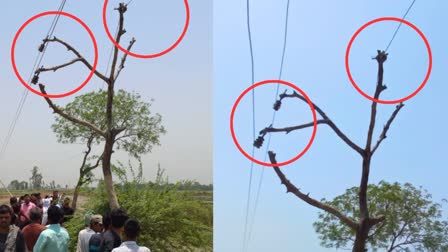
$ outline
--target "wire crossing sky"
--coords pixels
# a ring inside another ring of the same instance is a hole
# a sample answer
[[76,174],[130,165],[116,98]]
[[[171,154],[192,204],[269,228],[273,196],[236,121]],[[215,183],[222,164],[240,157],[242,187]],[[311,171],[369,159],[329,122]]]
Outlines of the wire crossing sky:
[[[382,17],[401,17],[412,1],[389,2],[383,1],[372,3],[349,1],[342,6],[338,2],[321,0],[317,1],[296,1],[289,8],[287,51],[284,61],[282,79],[297,85],[356,143],[364,142],[367,129],[371,102],[359,94],[350,83],[345,70],[344,57],[349,40],[360,27],[371,20]],[[418,27],[429,40],[434,55],[432,76],[423,90],[417,95],[408,101],[390,128],[388,136],[376,153],[372,162],[370,182],[376,184],[380,181],[408,183],[418,186],[422,186],[432,194],[435,202],[447,197],[444,179],[447,175],[443,151],[448,135],[440,123],[431,123],[435,116],[446,113],[443,94],[448,91],[445,81],[443,58],[448,58],[446,47],[448,39],[443,33],[443,25],[448,19],[442,10],[448,7],[446,3],[432,1],[421,4],[417,1],[405,18]],[[214,251],[241,251],[242,232],[237,232],[245,220],[246,207],[240,203],[246,201],[248,167],[244,165],[248,160],[239,152],[231,138],[228,125],[231,109],[236,99],[247,86],[247,75],[252,67],[243,56],[248,54],[245,4],[235,0],[214,2],[214,83],[215,91],[214,122],[215,231]],[[317,220],[319,211],[286,192],[275,173],[266,166],[264,177],[248,251],[303,251],[324,252],[337,250],[322,247],[312,223]],[[348,148],[326,126],[321,126],[309,151],[295,163],[281,168],[289,180],[316,199],[331,199],[343,193],[348,188],[359,185],[361,163],[359,158]],[[251,3],[251,29],[257,76],[257,80],[269,79],[277,75],[284,39],[285,9],[286,1],[259,0]],[[384,99],[403,97],[423,80],[428,62],[428,56],[423,42],[411,28],[403,25],[393,40],[394,50],[390,52],[384,67],[385,71],[384,80],[388,87],[384,94]],[[397,29],[396,22],[382,22],[366,29],[355,39],[350,56],[352,73],[368,94],[376,86],[377,66],[371,58],[391,40],[391,36]],[[250,124],[251,102],[249,96],[241,100],[235,115],[235,130],[239,142],[246,151],[252,147],[252,130],[247,129]],[[302,134],[276,135],[270,149],[275,150],[279,159],[285,160],[288,154],[294,154],[290,142],[307,141],[305,130]],[[257,122],[269,122],[272,118],[272,95],[277,90],[273,84],[271,89],[257,90]],[[300,109],[292,103],[282,105],[282,111],[276,115],[276,125],[288,126],[307,118],[302,118],[310,112]],[[378,105],[377,126],[373,135],[378,136],[395,106]],[[262,173],[254,168],[254,181],[258,181]],[[264,149],[254,155],[265,155]]]

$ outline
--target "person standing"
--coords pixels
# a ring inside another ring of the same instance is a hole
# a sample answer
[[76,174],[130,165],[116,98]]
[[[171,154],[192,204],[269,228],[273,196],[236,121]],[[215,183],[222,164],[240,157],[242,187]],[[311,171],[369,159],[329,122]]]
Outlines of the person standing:
[[113,249],[112,252],[151,252],[149,248],[139,246],[136,241],[139,235],[141,230],[139,222],[135,219],[130,218],[125,222],[124,227],[124,240],[120,247]]
[[115,209],[110,212],[111,224],[110,228],[103,234],[103,238],[101,242],[100,251],[103,252],[110,252],[115,248],[119,247],[121,244],[121,238],[120,236],[123,231],[124,224],[127,219],[129,218],[125,211],[121,209]]
[[103,217],[103,229],[102,233],[97,233],[92,235],[89,241],[89,252],[98,252],[100,251],[101,243],[102,242],[104,233],[110,228],[110,222],[111,222],[109,213],[105,213]]
[[33,249],[33,252],[67,252],[68,250],[69,234],[65,229],[61,227],[60,223],[63,217],[63,212],[59,207],[55,206],[50,206],[47,213],[48,215],[48,220],[49,224],[46,230],[42,231]]
[[24,236],[28,252],[29,251],[33,251],[34,246],[38,238],[42,231],[43,231],[47,228],[45,226],[41,225],[42,219],[42,211],[39,207],[35,207],[30,210],[30,214],[31,224],[27,225],[22,231]]
[[47,195],[42,201],[42,203],[43,209],[42,207],[43,212],[42,225],[44,225],[44,227],[47,223],[47,214],[48,208],[49,208],[51,204],[52,198],[49,198],[51,197]]
[[10,225],[11,221],[11,208],[6,205],[1,205],[0,208],[0,252],[26,252],[25,245],[25,241],[24,237],[22,233],[18,227],[14,225]]
[[79,232],[76,252],[89,252],[89,241],[92,236],[93,235],[102,231],[103,227],[103,217],[100,215],[92,215],[90,219],[90,221],[89,226]]
[[22,228],[31,222],[29,216],[29,212],[31,208],[36,207],[36,206],[34,203],[30,202],[30,196],[27,194],[25,194],[24,197],[24,201],[21,205],[20,211],[19,216],[20,214],[20,220],[22,224],[21,228]]
[[67,222],[68,221],[73,217],[74,213],[74,208],[73,210],[70,206],[70,199],[71,198],[67,197],[63,200],[63,204],[61,208],[63,212],[64,215],[63,222]]

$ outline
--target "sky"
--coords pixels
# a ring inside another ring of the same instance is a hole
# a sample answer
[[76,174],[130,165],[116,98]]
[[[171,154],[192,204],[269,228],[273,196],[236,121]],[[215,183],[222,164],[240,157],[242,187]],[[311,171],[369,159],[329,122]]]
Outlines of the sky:
[[[350,82],[345,69],[345,52],[352,35],[368,21],[382,17],[402,17],[412,1],[343,1],[299,1],[290,1],[288,35],[282,79],[299,87],[322,109],[350,139],[361,146],[365,145],[371,102],[358,93]],[[443,31],[448,18],[445,13],[448,3],[441,1],[416,1],[406,19],[419,28],[430,43],[433,59],[433,68],[428,82],[419,93],[405,103],[389,130],[388,135],[374,155],[371,165],[370,184],[384,180],[390,182],[410,183],[427,189],[439,203],[448,196],[446,188],[447,164],[445,153],[448,136],[446,125],[446,66],[448,38]],[[232,107],[240,94],[252,84],[250,55],[246,16],[246,1],[228,0],[214,2],[213,51],[214,106],[213,110],[214,154],[213,158],[215,194],[214,251],[242,251],[251,162],[240,153],[232,139],[229,120]],[[318,219],[318,210],[286,192],[272,168],[254,165],[248,223],[253,223],[248,251],[302,251],[327,252],[336,250],[322,247],[312,225]],[[316,136],[308,152],[296,162],[281,168],[287,177],[304,192],[317,199],[331,199],[353,186],[358,186],[361,173],[361,158],[325,125],[318,125]],[[251,27],[255,68],[255,82],[272,79],[278,79],[282,52],[286,6],[287,0],[250,0]],[[384,65],[384,82],[388,88],[380,97],[386,100],[400,99],[412,93],[422,83],[428,67],[429,57],[422,39],[410,27],[403,25],[388,50],[389,56]],[[376,84],[378,64],[372,59],[379,49],[385,49],[399,23],[388,21],[369,26],[354,41],[349,58],[350,69],[354,79],[362,90],[371,95]],[[312,128],[288,134],[273,134],[270,149],[277,153],[277,162],[286,161],[304,149],[311,136]],[[235,112],[235,134],[243,149],[250,154],[253,139],[252,100],[250,93],[242,99]],[[266,85],[255,89],[255,127],[257,132],[271,123],[276,85]],[[276,116],[275,126],[291,126],[311,122],[312,116],[308,104],[294,100],[286,100]],[[379,105],[374,138],[375,142],[396,105]],[[253,208],[261,175],[263,175],[257,209]],[[263,148],[255,152],[255,158],[263,162],[266,150]],[[448,217],[448,207],[443,203],[445,218]],[[280,86],[280,93],[285,90],[286,86]]]
[[[160,138],[161,146],[154,146],[152,152],[143,156],[143,173],[146,179],[154,179],[159,163],[171,181],[186,180],[194,180],[206,184],[212,183],[212,41],[211,37],[212,11],[211,2],[192,0],[188,1],[190,9],[190,22],[188,30],[182,42],[172,51],[164,56],[152,59],[142,59],[128,57],[124,68],[116,84],[116,88],[139,93],[145,103],[153,100],[150,112],[160,114],[167,133]],[[62,144],[58,142],[50,127],[55,117],[42,97],[30,92],[27,98],[13,135],[0,162],[3,171],[0,178],[6,183],[14,179],[29,180],[33,166],[39,167],[46,182],[54,180],[59,184],[73,186],[76,182],[83,152],[87,148],[82,144]],[[136,0],[131,2],[125,15],[125,33],[122,44],[125,48],[133,36],[137,39],[132,52],[143,54],[153,54],[164,50],[178,38],[183,28],[186,17],[185,7],[183,1],[142,1]],[[2,9],[6,10],[0,19],[5,25],[1,31],[0,54],[0,78],[2,85],[0,113],[2,119],[0,125],[0,144],[4,141],[25,88],[18,80],[14,74],[10,57],[12,41],[18,29],[30,18],[38,13],[58,9],[60,1],[31,1],[19,0],[5,3]],[[102,20],[103,1],[67,1],[64,11],[77,16],[89,27],[95,36],[99,51],[97,68],[101,73],[106,71],[112,44],[106,35]],[[45,16],[34,21],[24,29],[17,40],[16,53],[16,62],[19,73],[27,80],[32,70],[38,47],[47,33],[54,16]],[[40,79],[46,86],[48,93],[65,93],[77,87],[87,78],[89,72],[82,64],[76,64],[53,73],[41,74]],[[94,59],[93,44],[86,30],[74,20],[61,16],[53,35],[74,45],[91,63]],[[62,47],[51,43],[46,52],[42,64],[47,67],[64,63],[73,59],[74,55],[68,52]],[[107,9],[107,18],[110,31],[114,35],[117,25],[117,13],[114,9],[120,1],[110,0]],[[99,78],[94,77],[76,96],[105,87]],[[54,99],[55,103],[62,106],[73,100],[74,95],[64,98]],[[118,152],[112,157],[127,164],[128,158],[126,153]],[[99,168],[95,173],[99,179],[103,175]],[[99,153],[102,147],[96,146],[94,152]]]

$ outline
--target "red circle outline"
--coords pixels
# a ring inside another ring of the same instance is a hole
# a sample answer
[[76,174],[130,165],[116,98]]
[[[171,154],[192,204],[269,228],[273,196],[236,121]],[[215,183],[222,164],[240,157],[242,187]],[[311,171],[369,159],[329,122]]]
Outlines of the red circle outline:
[[[374,102],[385,104],[394,104],[403,102],[415,96],[419,92],[420,92],[427,82],[431,73],[432,67],[432,54],[430,45],[423,33],[414,25],[410,22],[406,21],[406,20],[394,17],[381,17],[383,18],[378,18],[370,21],[365,24],[355,32],[350,41],[347,47],[345,57],[345,63],[346,71],[348,75],[350,81],[357,91],[366,98]],[[428,53],[429,59],[428,69],[424,81],[420,85],[414,92],[407,96],[403,98],[394,100],[384,100],[376,99],[370,96],[361,90],[356,83],[353,78],[350,71],[349,62],[349,55],[351,47],[355,39],[359,34],[362,31],[367,27],[373,24],[382,21],[396,21],[407,25],[417,32],[423,40],[427,49]]]
[[[237,99],[232,109],[230,119],[230,126],[232,138],[237,147],[242,154],[251,161],[256,163],[260,165],[273,167],[274,166],[280,167],[281,166],[287,165],[297,160],[301,157],[308,151],[312,144],[314,140],[316,134],[317,128],[317,118],[315,109],[312,102],[306,94],[306,93],[296,86],[286,81],[280,80],[265,80],[254,84],[246,89]],[[247,153],[243,149],[238,142],[234,130],[234,115],[237,107],[242,98],[251,90],[259,86],[267,84],[273,84],[275,83],[284,84],[296,90],[305,98],[311,109],[313,117],[313,131],[310,140],[304,150],[301,151],[298,155],[287,161],[275,164],[263,162],[256,159],[252,157]]]
[[164,51],[154,54],[141,54],[133,53],[120,46],[115,40],[111,34],[108,27],[107,22],[106,11],[107,5],[109,0],[105,0],[103,7],[103,11],[102,13],[103,19],[103,23],[106,33],[108,37],[111,41],[118,49],[124,53],[134,57],[141,58],[154,58],[162,56],[173,50],[183,39],[188,29],[190,20],[190,12],[189,5],[187,0],[184,0],[185,7],[186,11],[186,19],[184,27],[182,32],[180,36],[169,48],[164,50]]
[[[90,80],[92,78],[97,66],[98,60],[98,49],[96,40],[91,30],[82,20],[75,16],[71,14],[65,12],[57,11],[49,11],[47,12],[43,12],[36,15],[27,20],[19,29],[14,37],[13,42],[11,48],[11,60],[13,68],[15,74],[19,80],[27,89],[36,94],[43,97],[50,98],[60,98],[68,96],[73,94],[81,90]],[[81,85],[74,89],[66,93],[60,94],[44,94],[32,88],[27,83],[20,75],[16,65],[15,58],[15,49],[17,40],[20,35],[25,27],[38,18],[49,15],[60,15],[65,16],[71,18],[76,21],[84,27],[88,33],[93,43],[95,52],[94,63],[91,71],[87,78]]]

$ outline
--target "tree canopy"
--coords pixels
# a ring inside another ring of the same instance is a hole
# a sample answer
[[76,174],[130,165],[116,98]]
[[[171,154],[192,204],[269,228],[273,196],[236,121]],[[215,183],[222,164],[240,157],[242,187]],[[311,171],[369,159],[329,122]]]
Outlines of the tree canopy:
[[[124,150],[137,159],[140,155],[151,151],[152,147],[159,144],[159,139],[160,135],[165,133],[165,129],[161,124],[162,117],[158,114],[152,114],[150,110],[151,103],[143,102],[139,94],[128,92],[120,89],[115,93],[113,112],[114,115],[113,126],[117,128],[127,128],[115,138],[115,148]],[[78,96],[71,102],[66,105],[63,109],[66,113],[74,117],[79,118],[92,124],[97,126],[102,130],[107,127],[106,111],[107,91],[100,90],[88,93]],[[53,131],[55,132],[59,142],[65,143],[86,142],[93,134],[94,138],[94,143],[98,144],[105,139],[90,129],[80,124],[76,124],[68,120],[63,117],[57,116],[56,121],[52,126]]]
[[[448,221],[442,220],[442,211],[441,205],[432,201],[432,195],[422,188],[417,188],[410,183],[401,184],[396,182],[392,184],[382,181],[377,185],[369,185],[367,194],[369,195],[369,212],[378,215],[385,215],[385,221],[371,229],[367,240],[368,246],[372,251],[386,251],[390,252],[395,251],[448,251]],[[326,212],[319,214],[319,220],[313,224],[321,240],[321,244],[325,247],[344,248],[351,248],[355,239],[355,232],[344,224],[334,216]],[[326,203],[338,209],[354,220],[360,214],[357,208],[359,188],[357,187],[352,187],[343,194],[330,201],[322,200]]]

